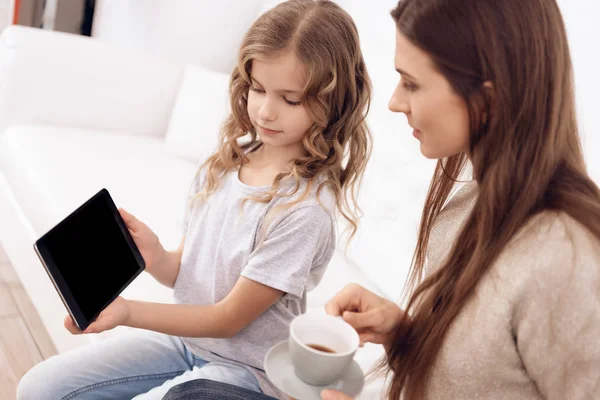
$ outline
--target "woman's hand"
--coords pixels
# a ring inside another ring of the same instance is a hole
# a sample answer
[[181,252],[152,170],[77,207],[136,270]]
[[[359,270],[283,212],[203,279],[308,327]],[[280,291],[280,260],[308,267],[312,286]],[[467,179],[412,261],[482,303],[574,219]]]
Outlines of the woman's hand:
[[[344,320],[355,328],[360,335],[361,345],[368,342],[385,345],[389,345],[393,333],[401,322],[405,313],[398,305],[367,290],[361,286],[356,284],[349,284],[326,304],[326,312],[331,315],[338,316],[342,316]],[[338,399],[334,397],[331,399]]]
[[112,329],[120,325],[124,325],[128,319],[130,314],[129,303],[121,297],[117,297],[109,306],[102,311],[96,320],[83,331],[80,330],[73,321],[70,315],[65,318],[64,325],[69,332],[73,334],[81,334],[98,333]]
[[119,207],[119,212],[125,223],[146,264],[145,268],[153,277],[157,265],[157,261],[164,255],[165,251],[159,240],[157,235],[145,224],[139,220],[134,216],[123,209]]

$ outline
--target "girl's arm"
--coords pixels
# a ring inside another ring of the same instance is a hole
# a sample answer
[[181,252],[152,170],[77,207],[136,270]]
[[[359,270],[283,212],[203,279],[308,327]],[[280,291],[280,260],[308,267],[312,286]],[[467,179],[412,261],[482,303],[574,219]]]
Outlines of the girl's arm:
[[279,300],[284,293],[278,290],[243,277],[240,277],[233,289],[222,301],[213,305],[179,305],[161,304],[133,301],[129,301],[130,313],[123,325],[132,327],[151,330],[175,336],[190,337],[200,337],[229,338],[235,336],[243,329]]
[[185,237],[183,237],[177,249],[173,251],[166,251],[161,244],[158,256],[151,269],[147,268],[147,271],[160,283],[170,288],[173,288],[179,272],[183,249],[185,241]]
[[[126,300],[119,297],[101,313],[97,320],[88,327],[84,333],[98,333],[122,325],[164,333],[172,336],[227,338],[234,336],[280,299],[284,292],[256,282],[241,276],[233,289],[222,301],[213,305],[197,305],[163,304]],[[65,325],[70,332],[76,334],[82,333],[76,327],[68,316]]]

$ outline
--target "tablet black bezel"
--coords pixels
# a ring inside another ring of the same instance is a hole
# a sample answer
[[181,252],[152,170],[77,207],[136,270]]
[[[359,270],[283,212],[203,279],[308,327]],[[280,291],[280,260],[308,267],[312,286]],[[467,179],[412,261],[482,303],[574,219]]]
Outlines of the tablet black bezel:
[[[145,263],[143,258],[107,189],[101,190],[40,238],[34,244],[35,251],[46,270],[57,291],[73,320],[80,330],[85,330],[109,304],[113,302],[122,292],[145,268]],[[47,246],[47,239],[54,234],[58,228],[69,224],[72,219],[83,210],[96,201],[101,201],[108,206],[118,225],[122,234],[134,256],[138,266],[136,271],[116,293],[112,295],[109,301],[105,304],[88,320],[84,315],[68,287],[58,267],[54,262]]]

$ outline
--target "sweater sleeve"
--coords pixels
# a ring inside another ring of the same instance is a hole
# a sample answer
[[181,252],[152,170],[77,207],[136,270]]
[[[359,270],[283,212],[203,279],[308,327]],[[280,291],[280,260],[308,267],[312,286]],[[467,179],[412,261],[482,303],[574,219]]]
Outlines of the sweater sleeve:
[[550,238],[544,245],[548,250],[545,257],[532,261],[525,284],[515,304],[512,326],[518,350],[525,368],[530,376],[536,383],[541,394],[547,399],[585,399],[600,398],[600,260],[598,242],[580,226],[575,232],[565,229],[560,237]]

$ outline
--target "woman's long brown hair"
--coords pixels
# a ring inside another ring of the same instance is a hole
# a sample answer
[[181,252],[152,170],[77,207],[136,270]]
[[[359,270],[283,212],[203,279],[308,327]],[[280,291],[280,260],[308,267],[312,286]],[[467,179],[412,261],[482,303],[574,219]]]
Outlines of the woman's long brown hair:
[[420,399],[425,397],[429,376],[450,325],[468,301],[476,286],[511,239],[533,215],[546,210],[558,210],[571,216],[600,240],[600,191],[587,174],[579,139],[576,118],[571,60],[563,20],[555,0],[401,0],[391,14],[400,32],[415,45],[429,54],[437,67],[467,104],[470,118],[470,148],[468,153],[479,188],[477,201],[443,264],[433,273],[422,280],[430,231],[466,160],[466,154],[459,154],[438,162],[425,204],[409,281],[412,291],[407,308],[412,320],[400,326],[387,356],[387,364],[394,375],[388,392],[390,399]]

